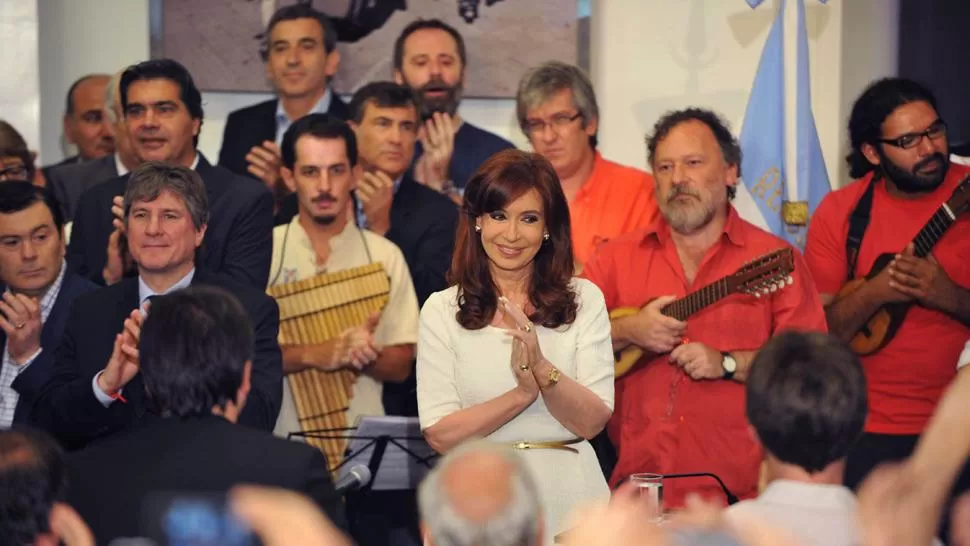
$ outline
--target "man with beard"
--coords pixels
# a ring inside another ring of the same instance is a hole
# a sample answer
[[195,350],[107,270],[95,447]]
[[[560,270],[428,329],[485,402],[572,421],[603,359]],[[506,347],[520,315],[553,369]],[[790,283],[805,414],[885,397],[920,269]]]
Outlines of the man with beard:
[[[806,257],[826,309],[830,330],[845,341],[851,340],[878,310],[891,302],[911,305],[897,334],[882,349],[861,358],[868,378],[870,412],[863,436],[849,455],[845,481],[853,489],[881,461],[904,459],[911,453],[943,393],[958,372],[958,360],[970,331],[970,217],[958,217],[927,255],[916,250],[911,242],[970,172],[970,168],[950,163],[946,125],[939,115],[933,93],[911,79],[889,78],[874,82],[854,104],[848,125],[852,150],[847,158],[852,176],[859,180],[826,196],[817,209],[809,227]],[[838,298],[841,286],[851,279],[862,279],[870,272],[877,257],[884,253],[896,256],[887,268],[867,279],[856,292]],[[965,489],[968,484],[966,471],[956,489]]]
[[[747,262],[791,245],[743,220],[730,203],[740,176],[741,148],[722,120],[711,111],[693,108],[667,114],[658,121],[648,142],[649,158],[656,183],[656,194],[661,214],[651,226],[618,237],[604,244],[587,264],[582,274],[602,289],[608,308],[635,307],[642,309],[634,315],[611,320],[614,350],[637,346],[645,352],[635,367],[615,383],[615,410],[607,428],[619,457],[610,482],[614,485],[635,473],[712,472],[722,479],[729,490],[742,499],[756,496],[762,450],[750,433],[745,413],[745,380],[756,352],[776,333],[785,329],[825,331],[825,316],[813,282],[800,255],[795,249],[792,284],[759,299],[747,294],[730,295],[696,313],[683,322],[660,313],[667,304],[735,272]],[[716,482],[708,478],[670,480],[664,484],[664,507],[681,507],[688,492],[724,498]]]
[[464,121],[457,113],[462,94],[467,57],[463,39],[456,29],[437,19],[425,20],[419,19],[408,25],[394,43],[394,80],[411,88],[415,95],[423,125],[419,133],[420,140],[416,147],[413,174],[415,180],[446,195],[458,204],[465,185],[480,165],[494,153],[513,146],[510,142]]
[[[362,373],[355,382],[346,417],[348,426],[354,426],[358,416],[383,415],[382,393],[384,381],[403,381],[411,372],[417,338],[418,304],[408,267],[401,250],[393,243],[369,230],[358,229],[353,220],[350,193],[361,183],[368,183],[377,175],[363,172],[358,160],[357,140],[351,128],[343,121],[325,114],[311,114],[296,121],[287,131],[282,141],[283,179],[298,201],[298,213],[288,224],[275,227],[270,286],[285,284],[327,273],[363,266],[375,261],[382,264],[390,279],[389,299],[383,310],[361,324],[322,344],[283,345],[284,374],[310,369],[327,372],[349,369]],[[301,431],[288,383],[275,433],[282,436]]]

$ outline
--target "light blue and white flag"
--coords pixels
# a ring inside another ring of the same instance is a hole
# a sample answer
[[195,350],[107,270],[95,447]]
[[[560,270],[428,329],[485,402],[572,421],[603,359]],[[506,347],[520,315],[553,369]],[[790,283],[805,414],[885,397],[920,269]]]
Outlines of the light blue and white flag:
[[[761,213],[765,225],[772,232],[800,248],[804,248],[808,220],[830,187],[811,106],[807,37],[804,0],[782,0],[781,7],[767,38],[746,108],[740,139],[743,155],[742,166],[742,180]],[[764,0],[745,0],[753,9]]]

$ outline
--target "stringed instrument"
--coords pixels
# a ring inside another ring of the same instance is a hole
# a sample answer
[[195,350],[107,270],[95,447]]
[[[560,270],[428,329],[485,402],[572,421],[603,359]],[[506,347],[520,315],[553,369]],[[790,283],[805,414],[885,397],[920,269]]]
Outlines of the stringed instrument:
[[[880,350],[893,339],[904,321],[912,302],[888,303],[881,308],[863,325],[850,342],[852,349],[859,355],[870,355]],[[956,221],[960,215],[970,210],[970,175],[961,181],[946,203],[941,205],[912,241],[916,257],[922,258],[928,255],[942,236]],[[836,297],[837,301],[856,291],[868,280],[876,276],[891,263],[896,254],[884,253],[878,256],[868,274],[864,277],[850,281],[843,286]]]
[[[683,321],[703,309],[710,306],[731,295],[741,293],[758,297],[769,294],[785,287],[793,282],[791,274],[794,270],[794,260],[791,248],[785,248],[763,256],[744,265],[735,272],[668,304],[661,309],[661,314]],[[615,369],[615,377],[619,378],[632,369],[644,354],[643,348],[632,345],[619,352],[616,358]],[[615,319],[636,314],[640,309],[633,307],[616,308],[610,312],[610,318]]]

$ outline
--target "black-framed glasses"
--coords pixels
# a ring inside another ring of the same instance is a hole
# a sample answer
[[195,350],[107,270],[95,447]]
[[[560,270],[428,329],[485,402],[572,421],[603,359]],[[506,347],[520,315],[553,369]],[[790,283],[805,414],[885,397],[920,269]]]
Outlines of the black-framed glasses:
[[947,131],[946,123],[942,120],[937,120],[924,131],[915,133],[907,133],[892,139],[878,139],[883,143],[889,144],[902,149],[911,149],[919,145],[922,141],[924,137],[935,140],[945,136]]
[[537,134],[543,132],[548,125],[557,131],[576,120],[582,116],[581,112],[578,112],[572,116],[565,114],[558,114],[551,117],[548,122],[543,120],[535,119],[526,121],[525,126],[526,132],[530,134]]

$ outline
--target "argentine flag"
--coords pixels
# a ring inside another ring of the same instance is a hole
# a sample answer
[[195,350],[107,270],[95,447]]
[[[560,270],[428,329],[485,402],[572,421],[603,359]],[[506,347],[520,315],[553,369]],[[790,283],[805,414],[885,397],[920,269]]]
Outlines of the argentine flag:
[[[811,106],[807,37],[804,0],[781,0],[781,7],[767,38],[749,98],[739,139],[743,152],[742,181],[749,195],[740,192],[737,205],[742,216],[790,242],[800,249],[804,248],[808,220],[830,187]],[[764,0],[746,0],[754,9]]]

